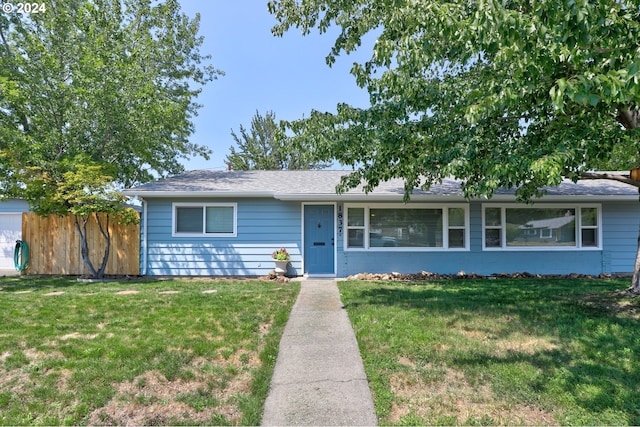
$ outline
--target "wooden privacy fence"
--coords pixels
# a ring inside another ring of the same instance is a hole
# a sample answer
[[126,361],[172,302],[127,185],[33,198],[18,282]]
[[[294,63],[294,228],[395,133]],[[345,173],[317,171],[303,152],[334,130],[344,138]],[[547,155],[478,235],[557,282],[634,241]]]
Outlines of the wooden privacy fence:
[[[65,217],[57,216],[41,217],[33,213],[23,213],[22,222],[22,240],[28,244],[29,252],[29,263],[25,274],[64,275],[85,275],[89,273],[82,261],[80,238],[75,226],[74,217],[70,215]],[[138,224],[128,225],[120,225],[111,219],[110,223],[111,239],[111,247],[105,274],[110,275],[139,275],[139,256],[140,228]],[[93,214],[87,224],[87,241],[90,255],[94,268],[98,269],[101,265],[105,244],[104,240]]]

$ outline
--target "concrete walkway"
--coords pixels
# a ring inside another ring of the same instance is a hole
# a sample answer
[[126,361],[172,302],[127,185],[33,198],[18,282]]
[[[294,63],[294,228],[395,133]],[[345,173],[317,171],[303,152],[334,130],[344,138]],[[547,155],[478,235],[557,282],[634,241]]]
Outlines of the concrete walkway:
[[279,353],[265,406],[262,422],[264,426],[305,425],[376,425],[377,421],[369,388],[355,336],[346,312],[343,308],[335,280],[303,280],[301,290],[285,329],[279,348]]

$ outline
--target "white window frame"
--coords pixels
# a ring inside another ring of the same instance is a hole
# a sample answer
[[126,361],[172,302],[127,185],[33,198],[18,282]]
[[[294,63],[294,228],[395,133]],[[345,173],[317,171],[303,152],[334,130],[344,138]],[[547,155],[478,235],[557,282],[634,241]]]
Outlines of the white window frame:
[[[470,212],[468,204],[434,204],[414,203],[408,204],[386,203],[375,204],[345,203],[343,208],[345,217],[344,221],[345,227],[345,231],[343,234],[343,247],[345,252],[456,252],[466,252],[470,251]],[[370,209],[442,209],[442,247],[370,247]],[[364,208],[364,227],[360,226],[348,227],[348,216],[350,208]],[[449,227],[449,219],[448,208],[461,208],[464,212],[464,227],[456,226]],[[464,229],[464,247],[459,247],[449,248],[449,229]],[[349,228],[363,230],[363,247],[349,247],[348,242]]]
[[[343,206],[344,212],[344,222],[345,226],[344,241],[344,248],[350,250],[365,250],[366,241],[369,240],[365,238],[368,222],[367,216],[368,212],[367,208],[364,206],[348,205]],[[351,226],[349,224],[348,209],[350,208],[363,209],[363,225]],[[360,230],[362,234],[362,247],[349,247],[349,230]]]
[[[184,202],[178,202],[176,203],[172,203],[172,237],[195,237],[218,238],[222,238],[237,237],[237,203],[226,202],[212,203]],[[230,233],[206,233],[206,209],[210,207],[233,207],[233,231]],[[177,209],[182,207],[201,207],[203,210],[203,221],[202,228],[203,232],[199,233],[185,232],[177,232]]]
[[[578,231],[580,235],[581,242],[582,244],[582,231],[586,229],[596,229],[596,237],[598,245],[596,246],[584,246],[585,249],[590,248],[594,249],[599,248],[602,244],[602,228],[601,209],[597,208],[597,214],[596,216],[597,220],[597,226],[583,225],[582,220],[578,228]],[[594,206],[584,205],[586,206],[580,206],[580,214],[582,217],[582,209],[587,208],[594,208]]]
[[[499,204],[487,203],[483,203],[481,208],[482,210],[482,251],[579,251],[602,250],[602,234],[603,236],[602,209],[601,204],[565,203],[549,203],[529,205],[525,205],[514,203]],[[507,246],[506,237],[506,210],[511,208],[522,209],[566,208],[575,210],[576,214],[575,228],[576,240],[575,246],[553,246],[549,245],[531,246]],[[597,226],[582,226],[582,208],[595,208],[597,213]],[[486,208],[499,208],[501,215],[501,222],[500,226],[486,226]],[[596,229],[597,246],[582,246],[582,229]],[[486,246],[486,231],[489,229],[499,229],[501,237],[501,246]]]
[[[447,245],[449,250],[456,249],[460,249],[464,250],[468,247],[467,238],[469,235],[469,221],[468,210],[464,210],[464,207],[458,206],[447,205],[445,210],[443,210],[443,214],[447,216],[447,226],[446,231],[443,223],[443,235],[446,232]],[[463,247],[455,247],[451,248],[449,244],[449,234],[451,230],[464,230],[465,241]],[[448,220],[449,222],[449,209],[457,209],[455,208],[463,209],[464,213],[464,226],[459,226],[449,225]]]
[[549,228],[544,228],[546,229],[540,229],[540,238],[543,239],[553,239],[553,230]]

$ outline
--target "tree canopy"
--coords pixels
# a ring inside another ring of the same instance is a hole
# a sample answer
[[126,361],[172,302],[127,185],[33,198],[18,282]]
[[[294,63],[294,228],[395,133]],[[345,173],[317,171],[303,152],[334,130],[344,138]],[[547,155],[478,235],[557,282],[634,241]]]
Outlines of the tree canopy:
[[[164,175],[178,173],[183,169],[179,159],[193,155],[208,155],[208,149],[188,142],[193,129],[192,119],[199,106],[195,100],[203,85],[218,74],[199,51],[202,39],[198,34],[199,18],[191,19],[181,13],[177,0],[168,0],[159,3],[146,0],[66,0],[46,2],[46,11],[28,14],[0,14],[0,173],[3,179],[2,190],[5,195],[23,195],[23,189],[30,186],[32,175],[24,172],[34,167],[48,174],[52,178],[62,180],[68,161],[80,155],[98,165],[121,186],[129,186]],[[38,211],[38,199],[29,200]]]
[[[50,0],[28,14],[18,12],[0,14],[0,197],[18,197],[26,200],[36,214],[73,214],[83,245],[83,260],[92,275],[102,276],[108,255],[110,239],[108,223],[111,215],[124,223],[138,220],[124,205],[125,198],[117,189],[182,171],[181,158],[198,155],[209,156],[208,148],[188,142],[194,126],[191,121],[199,107],[195,100],[202,86],[220,74],[209,63],[209,57],[200,53],[199,16],[192,20],[181,12],[178,0]],[[96,215],[106,246],[102,266],[94,270],[86,249],[86,223],[88,216],[97,212],[106,214],[106,225]]]
[[251,126],[248,130],[240,124],[239,136],[233,129],[231,133],[236,145],[230,147],[230,153],[225,159],[232,170],[290,170],[319,169],[326,168],[328,164],[313,159],[311,147],[292,144],[287,136],[281,131],[280,126],[276,121],[276,117],[274,111],[268,111],[263,117],[257,110],[251,121]]
[[[500,1],[426,0],[360,0],[337,2],[330,0],[272,0],[268,5],[278,22],[272,31],[278,36],[296,26],[305,35],[315,28],[321,33],[335,25],[340,30],[326,62],[359,48],[365,35],[373,32],[378,36],[368,62],[353,64],[352,72],[358,85],[368,89],[372,106],[363,110],[340,103],[336,113],[313,111],[309,117],[290,124],[298,137],[312,143],[323,160],[335,159],[354,168],[354,173],[340,185],[343,190],[364,181],[366,190],[373,188],[381,181],[396,177],[405,179],[407,195],[414,186],[427,186],[449,175],[461,179],[466,196],[491,196],[498,187],[518,187],[517,196],[524,201],[541,194],[542,186],[559,184],[563,177],[577,179],[591,169],[610,165],[627,168],[638,165],[640,146],[638,136],[640,89],[640,8],[637,1],[623,0]],[[615,178],[638,186],[625,176]]]

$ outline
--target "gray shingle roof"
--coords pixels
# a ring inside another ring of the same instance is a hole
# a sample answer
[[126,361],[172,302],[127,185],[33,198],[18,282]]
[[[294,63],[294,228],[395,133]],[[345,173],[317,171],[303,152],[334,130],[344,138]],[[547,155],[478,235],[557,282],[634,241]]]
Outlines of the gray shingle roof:
[[[149,183],[128,190],[124,193],[132,196],[149,197],[228,196],[241,197],[272,197],[280,199],[315,199],[319,200],[360,199],[364,200],[379,199],[402,199],[404,189],[402,180],[396,179],[381,183],[375,190],[367,195],[359,188],[339,196],[334,191],[342,176],[349,174],[349,171],[326,170],[314,171],[230,171],[194,170],[175,176]],[[547,196],[559,198],[563,196],[638,198],[638,190],[630,185],[610,180],[583,180],[576,183],[566,180],[558,186],[547,189]],[[427,198],[432,199],[463,199],[463,194],[460,187],[460,181],[453,179],[445,179],[442,183],[433,185],[429,191],[415,189],[411,199]],[[499,190],[493,198],[513,198],[514,190]]]

